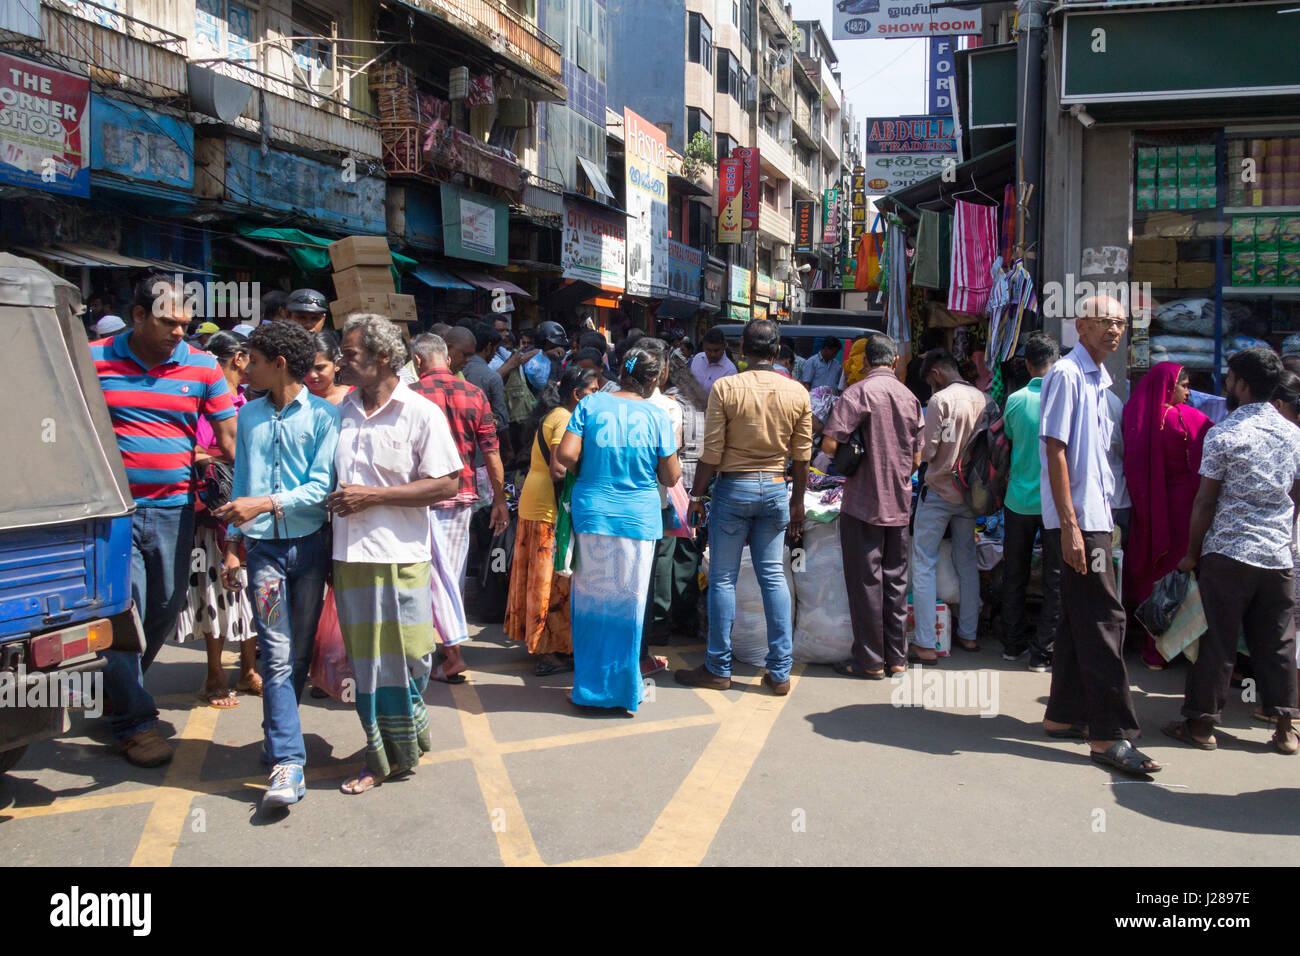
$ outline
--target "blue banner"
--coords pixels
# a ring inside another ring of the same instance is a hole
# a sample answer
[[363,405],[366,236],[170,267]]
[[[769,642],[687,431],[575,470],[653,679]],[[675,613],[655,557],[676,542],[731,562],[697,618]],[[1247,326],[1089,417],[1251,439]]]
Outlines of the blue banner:
[[956,41],[954,37],[930,37],[929,42],[929,63],[927,88],[928,96],[928,113],[947,115],[951,112],[952,101],[948,85],[949,78],[955,80],[955,63],[954,56]]
[[91,168],[128,178],[190,190],[193,186],[193,162],[194,140],[192,126],[187,122],[133,105],[92,94],[91,129]]

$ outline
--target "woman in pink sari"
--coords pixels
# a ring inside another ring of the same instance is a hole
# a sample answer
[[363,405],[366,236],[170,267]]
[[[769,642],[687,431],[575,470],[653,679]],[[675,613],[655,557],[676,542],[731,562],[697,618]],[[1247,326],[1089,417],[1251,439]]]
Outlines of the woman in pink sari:
[[[1187,550],[1192,505],[1198,488],[1203,441],[1213,422],[1186,402],[1189,392],[1187,372],[1175,362],[1162,362],[1151,368],[1134,390],[1123,411],[1124,469],[1132,504],[1128,542],[1124,560],[1123,598],[1128,608],[1135,608],[1150,596],[1156,583],[1175,569]],[[1149,637],[1143,652],[1144,664],[1158,670],[1165,663],[1155,648],[1154,640]]]

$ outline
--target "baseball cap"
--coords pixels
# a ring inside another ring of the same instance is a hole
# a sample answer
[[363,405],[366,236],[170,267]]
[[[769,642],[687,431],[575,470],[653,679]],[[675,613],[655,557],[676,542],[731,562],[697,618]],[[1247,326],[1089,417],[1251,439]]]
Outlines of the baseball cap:
[[126,324],[120,316],[110,314],[102,316],[96,323],[94,327],[97,334],[102,335],[109,335],[120,331],[126,328]]
[[202,335],[210,335],[221,331],[220,326],[213,322],[209,321],[205,321],[198,326],[192,337],[196,337]]
[[1281,354],[1284,357],[1295,355],[1300,355],[1300,334],[1293,334],[1286,337],[1282,343]]
[[233,327],[232,332],[248,337],[253,332],[254,327],[245,323],[241,323]]

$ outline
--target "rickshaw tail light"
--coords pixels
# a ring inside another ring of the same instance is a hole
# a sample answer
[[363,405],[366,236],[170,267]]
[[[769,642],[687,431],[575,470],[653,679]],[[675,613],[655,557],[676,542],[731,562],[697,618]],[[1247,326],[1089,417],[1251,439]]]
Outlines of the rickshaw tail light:
[[40,636],[31,642],[33,664],[38,668],[45,668],[110,647],[113,639],[112,625],[108,619],[98,619],[91,622]]

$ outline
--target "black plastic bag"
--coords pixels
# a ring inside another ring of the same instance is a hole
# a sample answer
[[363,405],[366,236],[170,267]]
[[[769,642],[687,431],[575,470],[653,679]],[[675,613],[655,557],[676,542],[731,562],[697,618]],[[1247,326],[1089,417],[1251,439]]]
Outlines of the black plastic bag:
[[[483,623],[503,623],[507,603],[518,519],[517,513],[512,511],[506,529],[500,533],[492,536],[481,557],[481,566],[478,577],[479,589],[479,621]],[[482,508],[479,513],[490,514],[490,508]]]
[[1134,612],[1135,616],[1153,636],[1159,636],[1168,629],[1187,596],[1190,580],[1189,574],[1175,570],[1156,583],[1151,594]]

